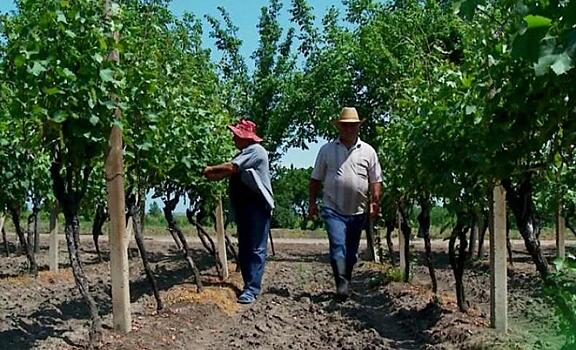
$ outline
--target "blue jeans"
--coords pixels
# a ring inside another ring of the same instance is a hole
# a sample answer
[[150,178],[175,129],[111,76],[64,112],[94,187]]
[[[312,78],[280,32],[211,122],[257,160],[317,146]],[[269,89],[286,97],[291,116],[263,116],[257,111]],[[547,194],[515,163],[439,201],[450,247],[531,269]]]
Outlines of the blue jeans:
[[238,255],[239,263],[244,283],[244,288],[243,292],[248,292],[256,297],[261,291],[261,286],[267,254],[267,240],[269,232],[271,216],[271,211],[266,207],[257,202],[249,202],[235,208],[236,214],[236,220],[238,235],[239,250]]
[[330,260],[334,262],[338,260],[345,259],[347,267],[352,268],[357,261],[357,255],[362,231],[366,218],[365,214],[353,215],[342,215],[332,209],[324,207],[322,210],[322,217],[325,222],[329,240],[330,250]]

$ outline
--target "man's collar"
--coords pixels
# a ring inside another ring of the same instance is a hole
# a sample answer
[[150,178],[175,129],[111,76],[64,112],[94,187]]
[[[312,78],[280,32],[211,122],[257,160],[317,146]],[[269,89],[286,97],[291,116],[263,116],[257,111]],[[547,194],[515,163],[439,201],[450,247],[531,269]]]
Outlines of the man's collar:
[[[362,141],[361,141],[360,137],[357,137],[356,143],[350,148],[360,148],[361,146]],[[341,145],[339,144],[343,144],[340,140],[339,136],[337,139],[336,137],[335,143]]]

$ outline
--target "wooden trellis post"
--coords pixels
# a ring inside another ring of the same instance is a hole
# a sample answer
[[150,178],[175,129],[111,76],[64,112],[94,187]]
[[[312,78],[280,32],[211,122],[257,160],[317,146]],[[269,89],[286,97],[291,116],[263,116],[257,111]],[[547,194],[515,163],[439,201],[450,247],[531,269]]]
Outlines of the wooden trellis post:
[[129,244],[133,237],[133,218],[134,217],[130,216],[127,221],[126,226],[126,232],[125,236],[127,248],[128,249]]
[[[368,256],[369,261],[380,262],[377,246],[374,233],[374,218],[370,210],[370,204],[368,204],[367,219],[366,235]],[[368,198],[372,198],[372,194],[369,190]],[[370,183],[368,180],[368,188],[370,189]]]
[[[128,333],[131,329],[130,295],[129,284],[128,242],[126,235],[124,176],[122,131],[116,123],[112,128],[109,140],[109,148],[105,163],[110,221],[109,243],[110,249],[110,262],[112,293],[113,324],[115,329]],[[119,54],[117,50],[113,50],[109,55],[108,60],[117,63],[119,62]],[[106,16],[109,18],[112,7],[112,0],[105,0],[105,6]],[[114,113],[116,119],[121,120],[121,110],[116,106]],[[114,31],[113,36],[116,42],[119,43],[119,33]],[[116,99],[114,95],[110,98]]]
[[507,254],[506,223],[506,213],[505,190],[502,185],[498,184],[493,188],[493,222],[490,224],[494,226],[490,236],[490,257],[491,279],[491,301],[490,305],[491,321],[491,326],[499,333],[507,333],[507,264],[506,260]]
[[399,266],[403,281],[406,278],[405,273],[407,265],[406,248],[406,241],[402,231],[402,215],[399,210],[397,214],[398,230],[399,250],[400,262],[400,266]]
[[125,205],[125,198],[123,176],[122,137],[121,130],[116,126],[114,126],[111,133],[110,140],[110,148],[106,162],[106,169],[108,196],[108,205],[110,217],[110,230],[109,234],[110,256],[110,264],[112,288],[113,320],[114,328],[126,332],[131,330],[130,298],[129,285],[129,268],[127,251],[128,243],[126,236]]
[[226,243],[224,227],[224,223],[222,201],[221,196],[218,196],[217,202],[217,206],[215,211],[216,223],[217,247],[217,253],[220,265],[222,267],[221,272],[221,279],[227,279],[229,275],[227,260]]
[[2,233],[4,244],[6,258],[7,257],[9,256],[8,245],[6,240],[5,231],[3,231],[4,224],[5,222],[5,218],[4,214],[0,211],[0,232]]
[[557,208],[556,217],[556,255],[558,259],[565,259],[565,219],[562,215],[562,206],[560,201]]
[[58,228],[58,218],[59,210],[58,203],[56,200],[52,208],[50,216],[49,227],[49,232],[50,236],[49,241],[49,270],[52,272],[58,272],[59,266],[59,251]]
[[372,215],[368,213],[366,233],[367,242],[368,260],[376,262],[380,262],[380,256],[378,250],[378,246],[375,233],[374,224],[374,219]]

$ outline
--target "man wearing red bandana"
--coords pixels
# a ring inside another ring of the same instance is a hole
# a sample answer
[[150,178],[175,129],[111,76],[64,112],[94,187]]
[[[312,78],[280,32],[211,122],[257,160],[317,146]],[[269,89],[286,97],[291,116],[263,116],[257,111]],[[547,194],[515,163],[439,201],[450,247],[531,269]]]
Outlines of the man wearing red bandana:
[[242,119],[237,124],[227,126],[232,132],[235,145],[240,151],[230,162],[206,167],[203,172],[204,176],[211,180],[220,180],[229,177],[229,185],[230,197],[237,227],[239,247],[239,263],[244,283],[244,288],[238,299],[238,303],[251,304],[261,292],[261,286],[267,252],[267,239],[270,226],[271,212],[274,207],[273,195],[271,186],[268,155],[267,151],[260,144],[263,140],[256,133],[256,124],[249,120]]

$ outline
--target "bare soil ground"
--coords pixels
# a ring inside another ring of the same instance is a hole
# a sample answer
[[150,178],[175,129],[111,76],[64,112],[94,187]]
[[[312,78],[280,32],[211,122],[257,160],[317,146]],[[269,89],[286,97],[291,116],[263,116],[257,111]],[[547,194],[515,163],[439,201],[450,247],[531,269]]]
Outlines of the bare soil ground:
[[[389,281],[387,268],[370,263],[360,263],[355,273],[352,298],[342,304],[333,300],[333,282],[327,256],[327,244],[276,244],[277,255],[270,258],[266,268],[264,292],[253,305],[243,306],[234,302],[241,283],[240,275],[234,272],[228,281],[220,282],[213,267],[213,260],[199,246],[194,245],[194,257],[202,271],[202,278],[207,288],[203,294],[197,294],[191,274],[172,243],[148,239],[147,243],[166,306],[165,310],[158,313],[136,251],[131,249],[130,267],[133,316],[133,331],[127,335],[112,330],[109,270],[107,262],[97,263],[91,244],[86,241],[82,259],[105,324],[102,349],[409,349],[561,349],[563,338],[557,335],[558,325],[553,306],[541,294],[540,282],[528,256],[517,246],[514,267],[509,269],[509,315],[510,331],[508,337],[498,337],[489,327],[489,269],[487,259],[473,263],[465,274],[465,288],[470,307],[467,313],[457,311],[453,289],[454,281],[444,249],[437,242],[435,256],[440,292],[436,301],[430,291],[427,270],[422,264],[422,253],[418,250],[414,257],[413,278],[410,284]],[[74,284],[66,252],[61,250],[61,273],[54,274],[47,271],[47,248],[43,247],[37,258],[43,270],[37,280],[22,274],[26,267],[25,257],[14,255],[0,258],[0,349],[80,349],[85,347],[89,322],[88,312]]]

